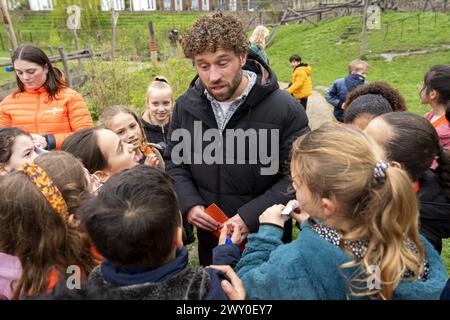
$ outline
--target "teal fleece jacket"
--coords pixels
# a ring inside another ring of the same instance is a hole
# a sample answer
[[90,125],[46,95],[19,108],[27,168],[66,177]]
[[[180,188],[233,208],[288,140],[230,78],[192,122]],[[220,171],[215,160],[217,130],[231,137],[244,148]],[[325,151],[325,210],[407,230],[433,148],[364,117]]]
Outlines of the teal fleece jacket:
[[[352,260],[350,255],[321,237],[312,229],[307,221],[302,226],[302,230],[297,239],[289,244],[283,244],[281,240],[283,232],[282,228],[272,225],[261,225],[258,233],[250,234],[248,238],[248,243],[241,259],[236,267],[237,274],[241,277],[247,292],[247,297],[251,299],[262,299],[285,300],[291,299],[318,300],[332,300],[353,299],[358,298],[349,294],[348,279],[352,279],[357,269],[353,268],[339,269],[339,266]],[[394,299],[425,299],[438,299],[446,283],[447,273],[442,261],[437,252],[425,238],[421,237],[426,251],[426,255],[429,265],[429,278],[425,281],[401,281],[394,293]]]

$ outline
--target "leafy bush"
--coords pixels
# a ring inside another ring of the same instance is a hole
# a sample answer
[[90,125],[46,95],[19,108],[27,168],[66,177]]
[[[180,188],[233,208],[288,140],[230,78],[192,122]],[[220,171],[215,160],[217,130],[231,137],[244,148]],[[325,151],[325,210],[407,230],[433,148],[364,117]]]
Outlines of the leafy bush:
[[187,59],[169,59],[167,62],[159,63],[156,68],[152,68],[150,62],[140,63],[135,63],[128,61],[124,61],[104,62],[96,60],[86,66],[87,73],[90,75],[90,79],[80,89],[81,94],[84,96],[92,116],[94,120],[97,120],[101,113],[109,106],[119,104],[128,106],[139,114],[145,107],[145,99],[147,88],[150,83],[156,75],[162,75],[166,77],[172,85],[175,99],[185,92],[195,74],[195,70]]

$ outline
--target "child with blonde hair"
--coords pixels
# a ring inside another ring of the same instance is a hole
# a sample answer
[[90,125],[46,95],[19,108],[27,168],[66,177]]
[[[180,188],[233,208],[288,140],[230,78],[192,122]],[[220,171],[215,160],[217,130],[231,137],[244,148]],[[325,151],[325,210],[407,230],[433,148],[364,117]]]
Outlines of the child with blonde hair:
[[[419,211],[417,201],[408,176],[404,171],[390,164],[386,159],[381,148],[358,129],[328,124],[299,138],[294,143],[292,149],[291,172],[297,200],[292,203],[311,216],[301,226],[302,230],[298,238],[290,244],[283,244],[281,240],[284,223],[282,212],[285,205],[276,205],[269,208],[259,217],[260,225],[258,233],[249,235],[246,249],[237,267],[237,273],[241,277],[250,299],[321,299],[334,300],[358,298],[397,299],[438,299],[447,279],[446,270],[438,254],[424,237],[419,236]],[[298,216],[298,212],[290,212],[295,220]]]
[[346,77],[335,80],[327,92],[325,97],[328,103],[330,103],[334,108],[334,116],[338,122],[344,122],[344,116],[345,102],[348,94],[354,89],[359,86],[364,84],[369,64],[362,60],[357,59],[352,61],[348,66],[348,74]]
[[257,56],[258,55],[268,66],[269,62],[267,55],[265,51],[266,45],[266,40],[270,33],[268,29],[264,26],[262,25],[258,25],[254,30],[250,38],[249,37],[250,45],[250,50],[254,52]]
[[171,86],[166,78],[158,75],[151,83],[148,88],[145,102],[147,107],[145,111],[142,114],[140,120],[144,131],[148,141],[158,145],[161,152],[163,155],[167,142],[167,138],[168,130],[174,104],[173,91]]

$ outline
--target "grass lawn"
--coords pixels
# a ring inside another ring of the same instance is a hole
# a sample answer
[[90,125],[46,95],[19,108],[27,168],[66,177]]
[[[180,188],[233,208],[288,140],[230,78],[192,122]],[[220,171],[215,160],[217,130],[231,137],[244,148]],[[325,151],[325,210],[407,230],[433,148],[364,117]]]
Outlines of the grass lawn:
[[[276,72],[280,81],[289,82],[291,71],[288,60],[291,54],[298,53],[304,61],[312,66],[313,70],[312,79],[314,85],[321,85],[329,87],[333,81],[346,75],[348,62],[358,58],[360,49],[360,35],[355,35],[344,41],[340,38],[340,34],[345,31],[352,21],[350,16],[345,18],[323,21],[316,27],[309,24],[283,26],[278,32],[274,40],[267,50],[271,65]],[[423,48],[431,48],[450,44],[450,30],[449,15],[441,14],[436,15],[436,28],[434,24],[435,14],[421,14],[421,33],[417,34],[417,14],[391,13],[382,15],[381,23],[390,23],[390,30],[385,40],[386,25],[382,24],[381,30],[370,31],[367,38],[367,53],[371,56],[378,53],[397,51],[413,50]],[[372,65],[367,77],[368,81],[384,80],[389,82],[403,94],[411,111],[422,115],[428,110],[428,106],[420,106],[418,96],[417,85],[422,82],[425,72],[433,65],[439,63],[450,63],[450,50],[407,57],[396,57],[390,64],[379,58],[366,60]],[[403,18],[407,18],[404,23],[404,30],[400,41],[401,29],[401,22]]]

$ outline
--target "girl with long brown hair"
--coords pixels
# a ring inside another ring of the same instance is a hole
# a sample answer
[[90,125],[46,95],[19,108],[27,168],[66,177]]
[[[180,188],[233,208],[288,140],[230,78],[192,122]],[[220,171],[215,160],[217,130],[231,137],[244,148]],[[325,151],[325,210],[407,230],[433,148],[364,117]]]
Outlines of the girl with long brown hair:
[[16,257],[20,260],[21,270],[21,276],[11,283],[14,300],[26,295],[33,295],[51,291],[59,280],[66,278],[72,274],[68,272],[68,267],[77,266],[81,280],[87,276],[95,264],[90,251],[89,244],[78,229],[76,214],[79,207],[81,197],[89,192],[89,183],[88,176],[80,161],[67,153],[58,151],[44,154],[37,157],[33,163],[27,161],[16,171],[8,174],[0,180],[0,191],[2,198],[0,205],[0,252]]

